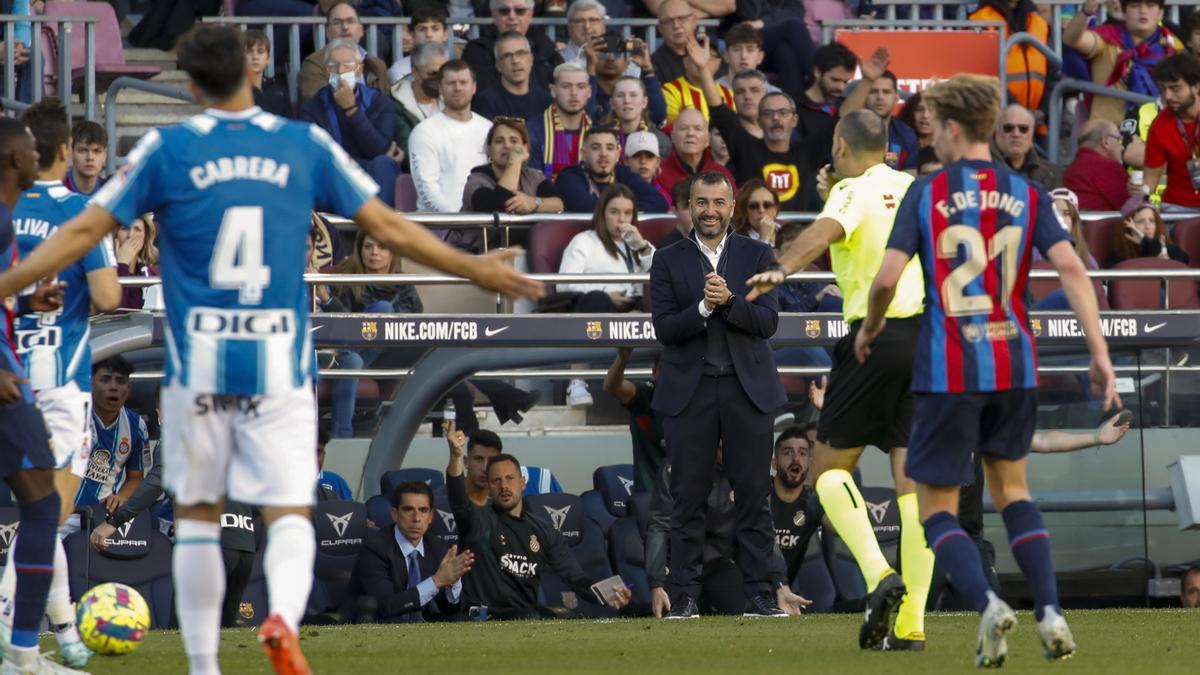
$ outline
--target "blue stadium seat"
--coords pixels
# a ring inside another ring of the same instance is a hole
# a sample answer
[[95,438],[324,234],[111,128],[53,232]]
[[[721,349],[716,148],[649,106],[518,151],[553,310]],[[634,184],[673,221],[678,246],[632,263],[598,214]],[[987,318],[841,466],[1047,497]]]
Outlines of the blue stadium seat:
[[538,494],[562,493],[563,489],[552,472],[548,469],[540,467],[522,465],[521,473],[526,482],[526,486],[522,496],[526,497]]
[[458,543],[459,537],[459,531],[447,497],[443,495],[435,495],[433,520],[425,536],[431,537],[443,543],[447,548]]
[[836,598],[836,594],[832,577],[823,557],[819,542],[811,542],[805,558],[792,584],[792,590],[814,603],[804,611],[811,613],[823,613],[832,611]]
[[16,530],[19,523],[19,511],[17,507],[13,506],[4,506],[0,508],[0,567],[7,565],[10,548],[16,534]]
[[11,490],[6,483],[0,482],[0,507],[15,506],[16,504],[15,500],[12,495]]
[[382,495],[376,495],[367,500],[365,506],[367,518],[378,528],[388,527],[393,522],[390,515],[390,503],[389,498],[381,494]]
[[[608,547],[599,526],[585,516],[582,502],[579,496],[563,493],[549,493],[529,496],[525,501],[525,507],[532,516],[543,520],[559,531],[581,568],[593,579],[603,579],[613,575],[608,559]],[[549,606],[564,606],[584,616],[599,617],[611,617],[616,615],[615,611],[574,596],[574,592],[555,573],[541,569],[541,591]]]
[[327,501],[317,503],[313,517],[317,540],[317,548],[313,589],[308,601],[306,623],[327,623],[337,614],[346,598],[346,594],[357,556],[362,549],[368,533],[366,509],[363,503],[351,501]]
[[599,492],[595,490],[588,490],[580,495],[585,515],[598,525],[603,533],[607,536],[612,525],[616,520],[606,506],[603,498]]
[[645,569],[645,558],[644,539],[639,532],[636,518],[622,518],[614,522],[608,536],[610,557],[615,573],[620,575],[627,585],[632,586],[632,597],[630,605],[627,609],[628,613],[643,615],[650,613],[650,594]]
[[628,516],[627,501],[632,495],[633,481],[633,464],[620,464],[600,467],[593,472],[593,482],[594,488],[602,497],[607,509],[615,517],[620,518]]
[[401,482],[410,481],[422,481],[430,485],[435,490],[445,486],[445,480],[442,472],[431,469],[430,468],[403,468],[386,472],[380,478],[381,492],[384,496],[389,496]]
[[[113,534],[109,548],[103,553],[94,551],[89,544],[90,526],[65,538],[64,542],[69,568],[69,581],[72,598],[76,601],[91,588],[99,584],[109,582],[121,583],[135,588],[147,602],[151,615],[151,629],[164,629],[174,627],[173,600],[173,587],[171,575],[172,542],[152,527],[150,514],[143,512]],[[96,519],[96,525],[104,520]]]
[[831,529],[824,532],[820,542],[820,548],[825,563],[830,573],[836,595],[836,605],[839,611],[857,611],[866,595],[866,584],[858,565],[845,543]]

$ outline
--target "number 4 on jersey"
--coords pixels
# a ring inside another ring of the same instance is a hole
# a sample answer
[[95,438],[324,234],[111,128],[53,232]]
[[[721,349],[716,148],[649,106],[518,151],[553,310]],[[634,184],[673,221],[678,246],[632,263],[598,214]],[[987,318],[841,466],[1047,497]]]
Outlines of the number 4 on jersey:
[[264,288],[270,285],[271,269],[263,264],[263,207],[244,207],[230,207],[225,211],[216,242],[210,266],[210,283],[213,288],[239,291],[239,302],[245,306],[261,303]]

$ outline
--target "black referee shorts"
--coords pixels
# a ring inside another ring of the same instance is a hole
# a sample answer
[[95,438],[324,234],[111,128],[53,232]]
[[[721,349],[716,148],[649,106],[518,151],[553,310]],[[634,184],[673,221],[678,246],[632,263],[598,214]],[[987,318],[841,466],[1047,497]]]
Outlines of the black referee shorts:
[[913,360],[919,334],[919,316],[900,319],[888,319],[884,329],[873,344],[867,363],[859,364],[854,355],[854,343],[861,321],[851,324],[849,333],[836,344],[833,351],[833,364],[817,431],[817,439],[836,449],[845,449],[874,445],[886,452],[895,447],[907,447],[914,413],[914,399],[910,389]]

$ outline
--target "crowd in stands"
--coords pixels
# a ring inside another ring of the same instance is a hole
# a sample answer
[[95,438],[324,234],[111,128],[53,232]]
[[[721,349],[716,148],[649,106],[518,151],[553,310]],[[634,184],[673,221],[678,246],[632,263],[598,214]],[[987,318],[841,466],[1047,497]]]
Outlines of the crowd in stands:
[[[324,16],[325,45],[319,50],[304,29],[296,100],[286,84],[288,31],[245,31],[255,102],[266,111],[319,125],[380,185],[382,199],[408,211],[531,214],[587,213],[592,221],[562,246],[558,273],[645,273],[657,251],[690,236],[689,185],[699,172],[720,171],[738,188],[734,230],[781,250],[807,227],[780,214],[819,211],[834,177],[827,173],[836,123],[847,112],[868,109],[888,123],[888,165],[920,176],[938,170],[932,115],[919,94],[902,89],[886,49],[859,56],[839,42],[823,43],[820,21],[875,16],[866,0],[573,0],[555,42],[534,17],[556,16],[544,0],[238,0],[240,16]],[[1064,64],[1060,73],[1032,46],[1018,45],[1006,56],[1007,102],[991,140],[993,156],[1047,189],[1081,259],[1093,270],[1134,259],[1200,265],[1200,251],[1176,240],[1200,223],[1165,219],[1163,214],[1200,212],[1200,11],[1176,26],[1166,21],[1163,0],[1085,1],[1063,21]],[[472,405],[482,391],[502,422],[519,421],[540,397],[498,380],[460,382],[451,393],[462,429],[446,429],[451,455],[443,490],[405,481],[383,495],[388,508],[359,555],[346,603],[372,598],[366,616],[383,621],[417,621],[466,615],[473,605],[503,618],[547,615],[536,591],[548,570],[580,599],[622,610],[631,600],[625,588],[603,602],[589,588],[604,577],[575,561],[559,525],[521,516],[541,480],[477,421]],[[662,612],[661,516],[670,510],[661,492],[650,499],[665,470],[661,418],[649,406],[653,384],[624,379],[631,355],[622,351],[605,379],[603,391],[628,409],[634,446],[631,495],[641,493],[656,540],[646,533],[647,606],[622,611]],[[777,551],[780,588],[793,589],[803,550],[822,517],[803,485],[812,440],[803,428],[792,428],[777,440],[772,517],[792,544]],[[1103,94],[1071,100],[1078,150],[1071,156],[1047,156],[1049,89],[1061,75],[1156,98],[1140,106]],[[313,229],[309,270],[355,274],[399,273],[402,262],[364,233],[344,247],[319,225]],[[411,285],[329,287],[316,285],[314,312],[421,314],[423,301]],[[117,513],[158,463],[141,444],[134,455],[90,472],[79,502]],[[557,284],[553,311],[609,313],[646,310],[645,289],[638,283]],[[96,423],[109,430],[122,423],[146,442],[145,425],[124,415],[132,366],[118,358],[96,364]],[[102,126],[86,120],[73,127],[73,164],[65,182],[74,191],[90,195],[101,185],[110,142]],[[116,257],[120,276],[153,276],[159,262],[153,213],[116,235]],[[983,0],[970,16],[976,21],[998,21],[1050,44],[1049,12],[1030,0]],[[783,312],[839,312],[842,294],[834,283],[788,283],[777,291]],[[359,381],[339,378],[329,388],[330,437],[354,436]],[[343,369],[410,367],[421,356],[420,349],[341,350],[332,363]],[[392,53],[391,27],[381,27],[378,54],[367,53],[363,17],[406,16],[399,53]],[[610,21],[627,16],[655,17],[659,44],[624,36]],[[14,50],[17,100],[31,97],[29,45],[18,31]],[[724,612],[732,566],[713,565],[704,606]],[[162,308],[160,289],[125,287],[120,307],[131,310]],[[824,348],[779,349],[781,365],[829,365]],[[333,472],[323,471],[317,493],[327,501],[350,499],[351,488]],[[445,239],[470,252],[485,250],[484,229],[451,229]],[[444,511],[456,518],[458,546],[433,534]],[[714,560],[732,556],[719,522],[709,532]],[[455,18],[491,17],[472,39],[454,26]],[[1200,604],[1200,570],[1186,575],[1184,603]],[[574,380],[566,400],[581,406],[593,400],[585,382]],[[1064,309],[1066,299],[1059,291],[1034,299],[1036,309]],[[514,550],[498,551],[490,541],[497,528],[510,528]],[[42,3],[0,2],[3,13],[40,12]],[[647,221],[665,219],[673,226],[652,235]],[[1120,214],[1100,222],[1083,217],[1091,210]],[[507,512],[518,525],[495,519],[496,508]],[[729,493],[718,481],[713,502]]]

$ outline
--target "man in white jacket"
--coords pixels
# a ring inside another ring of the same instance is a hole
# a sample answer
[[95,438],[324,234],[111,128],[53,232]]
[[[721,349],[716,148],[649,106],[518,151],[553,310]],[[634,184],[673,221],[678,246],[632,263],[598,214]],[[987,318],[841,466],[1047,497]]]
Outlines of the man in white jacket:
[[418,198],[418,209],[422,211],[457,212],[461,210],[463,189],[471,169],[487,162],[485,150],[486,137],[492,122],[471,111],[471,102],[476,90],[475,76],[466,61],[452,60],[444,64],[439,72],[442,111],[424,120],[414,128],[409,139],[409,155],[412,174]]

